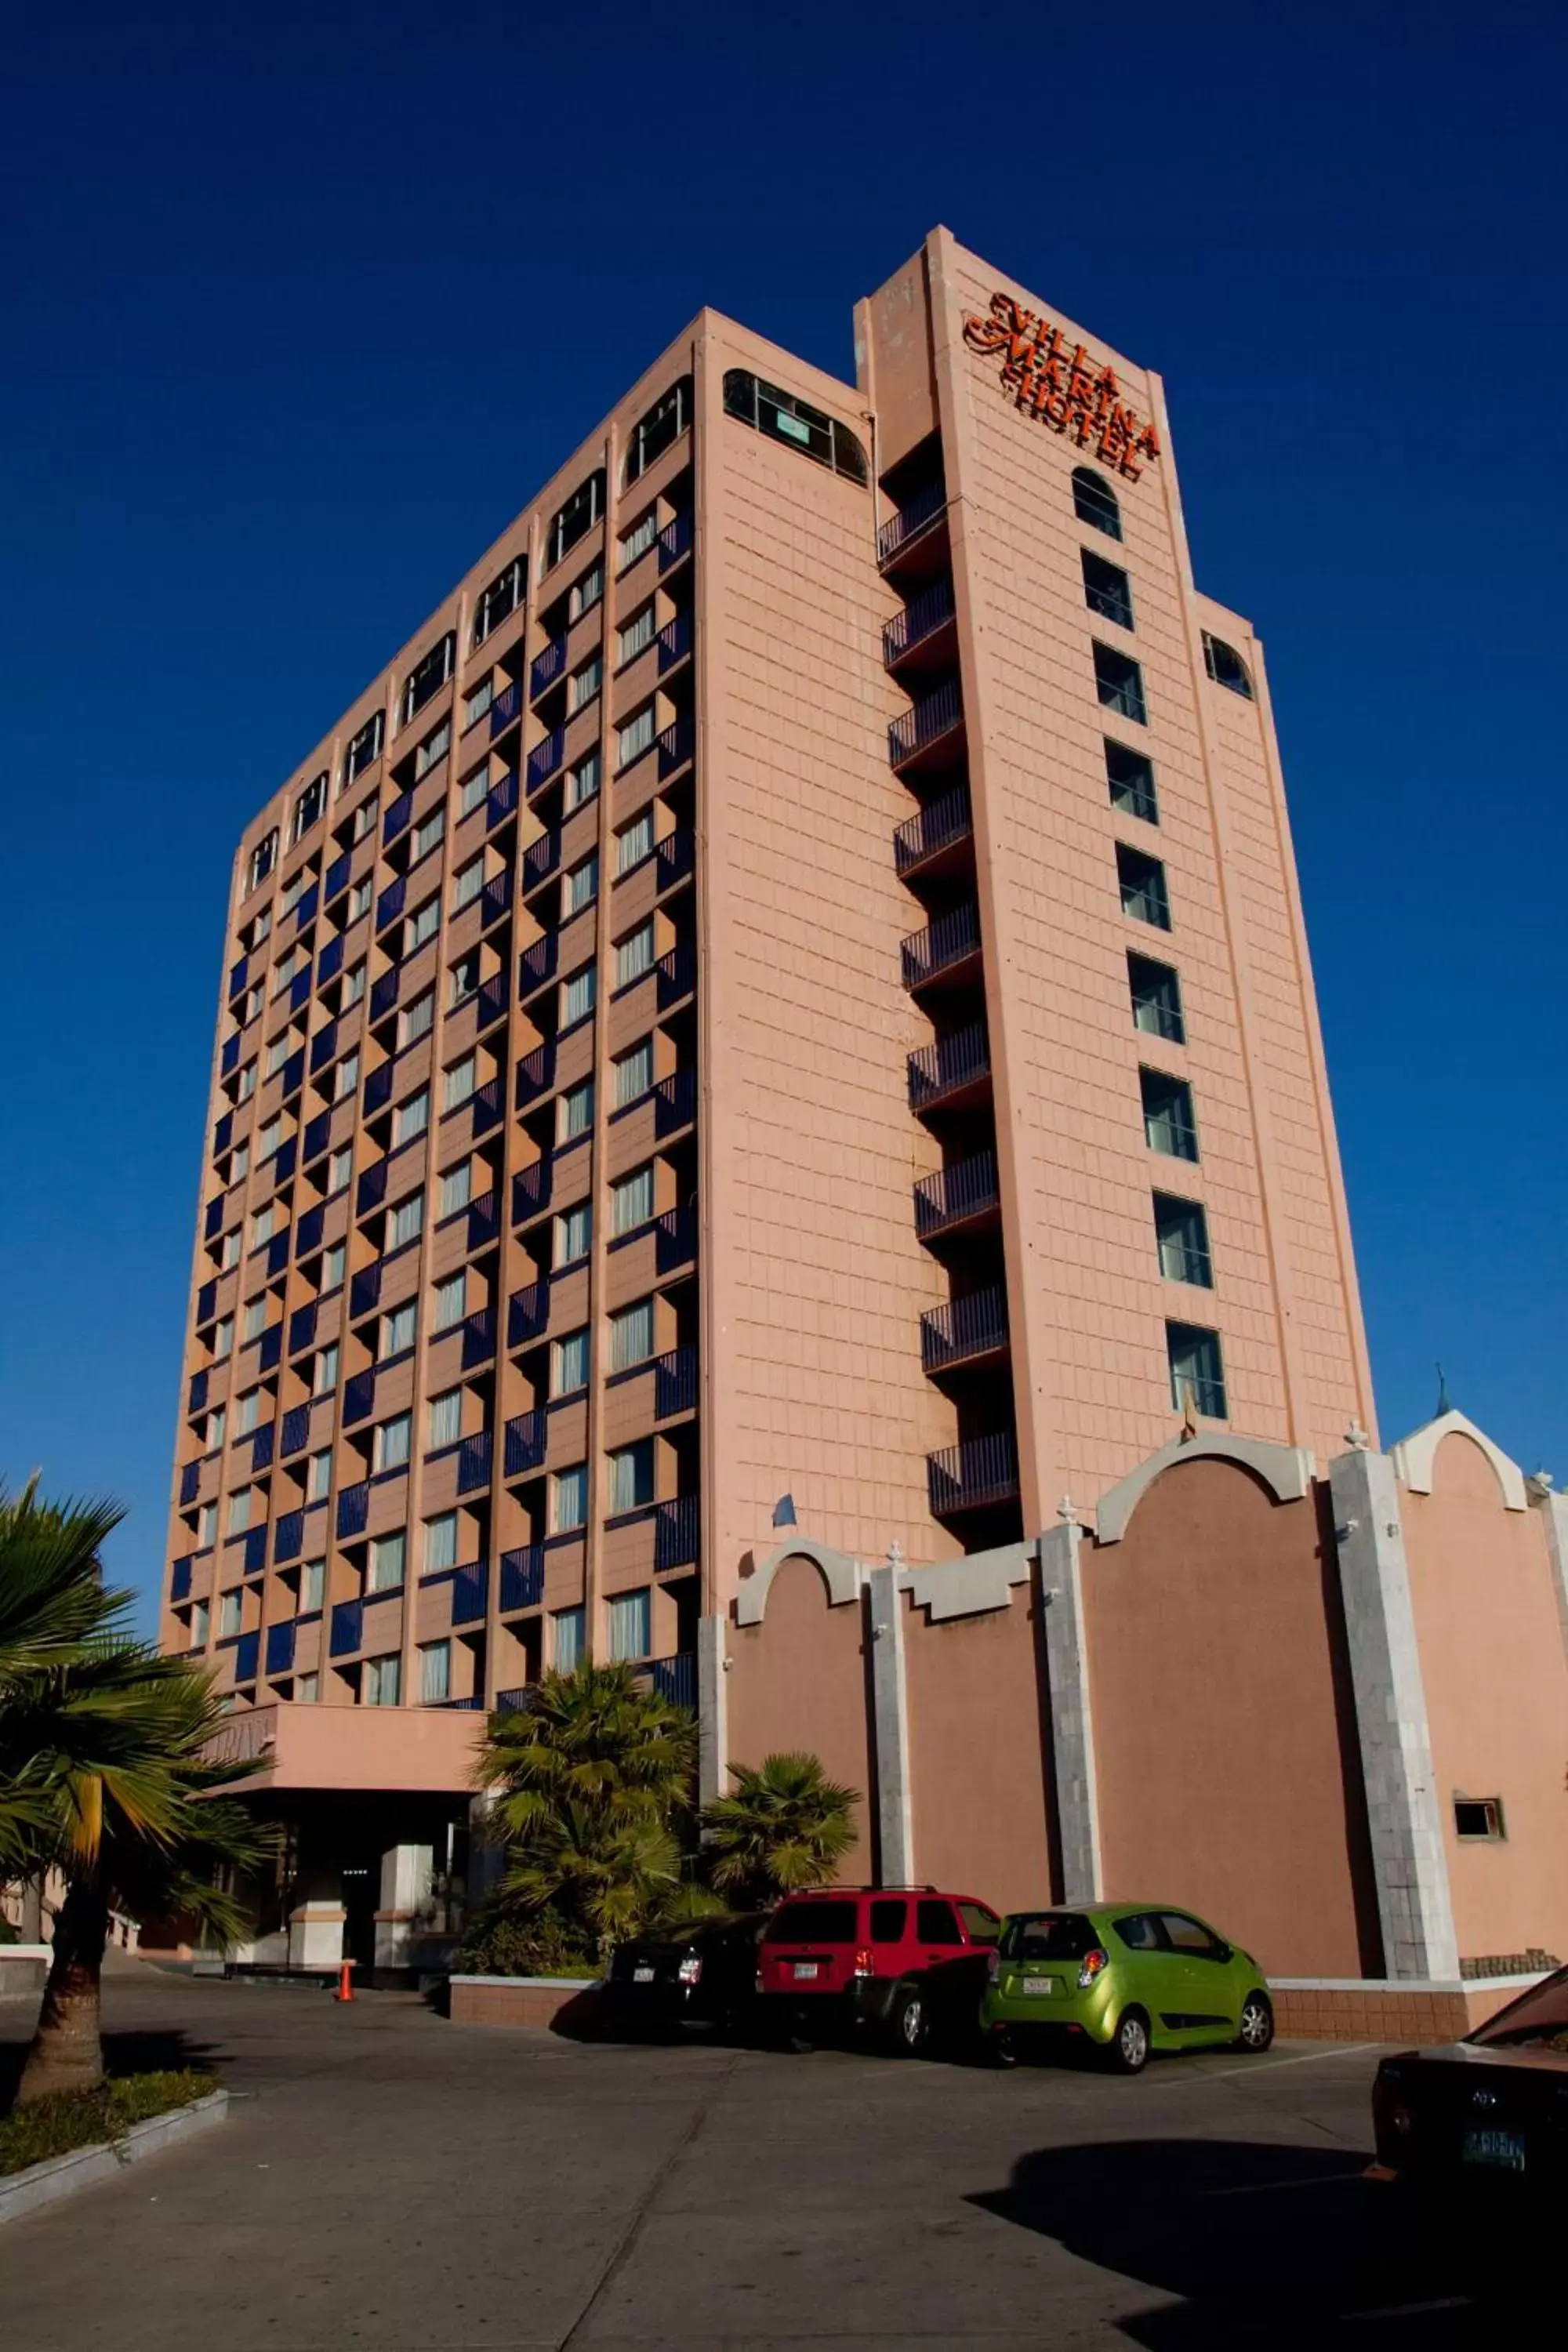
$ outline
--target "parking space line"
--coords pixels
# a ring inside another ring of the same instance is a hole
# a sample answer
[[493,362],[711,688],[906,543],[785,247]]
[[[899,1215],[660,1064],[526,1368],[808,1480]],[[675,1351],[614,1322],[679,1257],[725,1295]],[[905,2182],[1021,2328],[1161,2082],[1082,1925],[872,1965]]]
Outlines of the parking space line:
[[[1225,2069],[1202,2069],[1200,2079],[1208,2080],[1256,2075],[1289,2067],[1392,2046],[1373,2042],[1363,2044],[1336,2044],[1329,2048],[1279,2060],[1256,2061]],[[1190,2072],[1182,2078],[1191,2081]]]

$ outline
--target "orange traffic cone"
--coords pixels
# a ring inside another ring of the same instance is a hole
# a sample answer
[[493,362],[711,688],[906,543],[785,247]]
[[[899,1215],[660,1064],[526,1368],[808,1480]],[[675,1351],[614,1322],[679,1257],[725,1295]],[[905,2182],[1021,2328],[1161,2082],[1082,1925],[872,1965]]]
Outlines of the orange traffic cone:
[[345,1958],[341,1963],[339,1986],[333,1997],[339,2002],[351,2002],[354,1997],[352,1985],[352,1972],[356,1963],[352,1959]]

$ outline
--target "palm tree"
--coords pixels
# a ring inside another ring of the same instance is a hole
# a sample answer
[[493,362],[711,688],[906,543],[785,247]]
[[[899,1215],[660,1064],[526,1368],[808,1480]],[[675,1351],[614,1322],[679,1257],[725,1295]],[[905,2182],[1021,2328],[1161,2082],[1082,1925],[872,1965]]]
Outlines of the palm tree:
[[40,1504],[35,1477],[15,1500],[0,1486],[0,1878],[34,1871],[39,1840],[47,1841],[51,1827],[53,1739],[41,1740],[36,1714],[39,1678],[84,1660],[92,1644],[128,1637],[129,1594],[104,1588],[100,1556],[102,1545],[123,1514],[110,1502]]
[[710,1882],[738,1910],[761,1909],[787,1895],[831,1882],[843,1857],[855,1843],[854,1808],[861,1801],[858,1791],[828,1780],[816,1756],[795,1752],[769,1755],[759,1769],[731,1765],[735,1793],[713,1801],[702,1810],[700,1821]]

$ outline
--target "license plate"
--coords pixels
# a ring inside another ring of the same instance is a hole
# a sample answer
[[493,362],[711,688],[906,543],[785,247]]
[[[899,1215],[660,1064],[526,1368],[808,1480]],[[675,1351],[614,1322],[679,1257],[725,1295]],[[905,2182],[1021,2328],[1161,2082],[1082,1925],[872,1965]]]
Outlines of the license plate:
[[796,1980],[814,1979],[818,1976],[818,1964],[815,1962],[797,1961],[794,1965],[794,1976]]
[[1053,1996],[1059,1990],[1060,1981],[1053,1977],[1035,1976],[1026,1976],[1021,1979],[1020,1991],[1026,1996]]
[[651,1966],[640,1966],[634,1969],[633,1980],[637,1983],[650,1983],[654,1981],[656,1971]]
[[1499,2129],[1468,2128],[1464,2132],[1460,2159],[1467,2164],[1522,2173],[1526,2164],[1524,2135],[1521,2132]]

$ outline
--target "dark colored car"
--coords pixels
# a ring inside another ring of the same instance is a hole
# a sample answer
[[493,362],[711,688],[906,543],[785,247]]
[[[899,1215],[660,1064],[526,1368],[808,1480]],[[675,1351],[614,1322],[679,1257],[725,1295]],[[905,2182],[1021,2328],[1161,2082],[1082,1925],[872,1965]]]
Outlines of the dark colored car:
[[607,2020],[625,2025],[673,2026],[699,2023],[729,2031],[742,2030],[754,2000],[758,1937],[770,1915],[758,1914],[694,1921],[687,1929],[644,1937],[616,1948],[605,1979],[603,1996]]
[[1432,2050],[1406,2052],[1382,2061],[1373,2086],[1373,2109],[1379,2167],[1386,2173],[1424,2189],[1473,2191],[1490,2184],[1520,2192],[1542,2191],[1558,2198],[1568,2187],[1568,1969],[1562,1969],[1530,1990],[1461,2042]]
[[820,2039],[837,2028],[869,2028],[900,2054],[920,2054],[934,2035],[950,2040],[975,2035],[978,2005],[987,1981],[987,1960],[1002,1928],[997,1912],[976,1898],[933,1888],[837,1888],[786,1899],[768,1921],[760,1947],[757,1982],[761,2023],[800,2040]]

